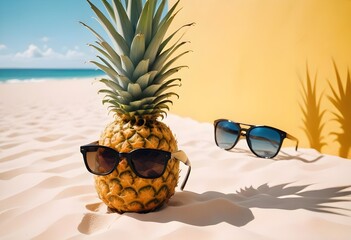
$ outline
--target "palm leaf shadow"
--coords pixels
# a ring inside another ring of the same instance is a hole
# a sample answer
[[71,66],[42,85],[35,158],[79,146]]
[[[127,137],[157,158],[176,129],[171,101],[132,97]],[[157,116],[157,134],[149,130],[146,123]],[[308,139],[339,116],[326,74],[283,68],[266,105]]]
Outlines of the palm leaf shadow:
[[316,88],[317,84],[317,73],[314,80],[314,84],[312,83],[309,71],[306,65],[306,87],[302,80],[300,80],[302,87],[303,106],[300,102],[299,104],[300,108],[303,114],[303,120],[304,126],[302,128],[307,136],[310,146],[310,147],[315,149],[320,152],[323,147],[326,143],[322,134],[323,129],[325,126],[325,122],[321,122],[326,111],[321,109],[321,104],[322,94],[318,97]]
[[162,210],[165,214],[160,214],[153,212],[148,214],[126,213],[129,216],[137,219],[141,221],[165,223],[177,221],[196,226],[210,226],[225,222],[231,225],[239,227],[244,226],[255,219],[254,212],[250,209],[257,208],[263,209],[298,210],[302,209],[313,212],[330,214],[342,216],[350,216],[350,209],[339,203],[347,203],[351,201],[351,186],[340,186],[318,189],[315,188],[310,190],[306,189],[311,186],[310,184],[293,186],[292,183],[285,183],[269,187],[268,182],[257,187],[253,186],[242,188],[234,193],[224,193],[213,191],[201,193],[197,193],[188,191],[178,192]]
[[332,132],[331,135],[336,135],[336,140],[340,145],[339,156],[347,158],[350,151],[351,145],[351,83],[350,72],[348,68],[347,75],[347,82],[344,88],[337,66],[334,60],[333,63],[336,75],[337,85],[337,89],[332,87],[330,80],[329,82],[329,86],[333,94],[327,97],[334,106],[336,110],[331,113],[335,116],[334,120],[338,122],[342,131],[340,132]]
[[346,215],[338,210],[349,211],[351,210],[330,205],[329,204],[340,202],[346,202],[350,201],[349,197],[351,196],[351,190],[347,190],[351,186],[344,186],[313,190],[304,190],[311,185],[289,186],[291,184],[289,183],[269,187],[268,184],[263,184],[257,188],[249,187],[236,192],[236,193],[233,197],[239,205],[251,208],[256,207],[256,208],[279,209],[292,210],[303,209],[315,212],[326,213],[341,215]]

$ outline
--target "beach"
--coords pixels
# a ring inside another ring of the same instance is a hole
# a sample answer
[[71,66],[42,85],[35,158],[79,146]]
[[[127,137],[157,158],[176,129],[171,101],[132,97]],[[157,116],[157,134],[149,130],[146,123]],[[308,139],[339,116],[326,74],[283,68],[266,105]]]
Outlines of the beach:
[[[116,238],[139,239],[306,239],[351,239],[351,161],[335,156],[322,154],[312,149],[301,149],[297,151],[292,147],[284,147],[279,155],[274,159],[263,159],[255,157],[249,150],[243,139],[233,151],[224,151],[216,146],[213,139],[213,124],[208,122],[199,122],[187,116],[180,116],[170,112],[164,121],[172,130],[178,142],[178,147],[186,152],[192,164],[192,173],[183,192],[178,185],[175,195],[158,211],[146,214],[130,213],[119,214],[112,212],[99,199],[94,188],[92,175],[86,170],[79,150],[80,146],[97,140],[105,126],[113,120],[113,116],[101,102],[103,96],[96,94],[101,85],[90,79],[5,83],[0,83],[0,190],[0,239],[111,239]],[[180,181],[181,183],[187,170],[186,166],[181,165]]]

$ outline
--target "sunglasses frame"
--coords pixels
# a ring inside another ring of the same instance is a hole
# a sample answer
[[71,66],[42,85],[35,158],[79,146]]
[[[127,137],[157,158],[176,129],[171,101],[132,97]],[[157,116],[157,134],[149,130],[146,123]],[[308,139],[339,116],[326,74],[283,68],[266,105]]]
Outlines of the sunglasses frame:
[[[296,141],[296,145],[295,149],[297,152],[299,142],[297,138],[291,135],[286,132],[276,128],[270,126],[262,125],[253,125],[244,123],[236,122],[226,119],[218,119],[214,121],[214,133],[216,145],[219,146],[218,142],[217,141],[217,127],[219,123],[224,121],[229,122],[235,124],[239,127],[239,134],[236,140],[232,145],[232,146],[228,148],[224,148],[225,150],[229,150],[233,148],[236,145],[240,138],[245,137],[248,145],[252,153],[254,153],[257,157],[264,158],[274,158],[279,152],[283,143],[284,139],[287,138],[291,140]],[[267,157],[261,156],[256,153],[252,148],[252,145],[250,140],[249,139],[250,133],[253,129],[257,128],[261,128],[259,127],[263,128],[262,127],[276,131],[279,135],[280,137],[280,141],[279,146],[276,152],[273,156]],[[249,128],[243,128],[241,127],[242,125],[247,127]]]
[[[110,147],[99,145],[97,141],[81,146],[80,147],[80,152],[82,153],[85,165],[88,171],[93,174],[101,176],[105,176],[111,174],[116,168],[124,157],[133,171],[138,177],[146,179],[154,179],[162,176],[166,170],[168,162],[173,159],[177,160],[184,163],[188,168],[186,176],[181,186],[181,190],[183,190],[187,182],[190,175],[191,169],[191,164],[187,156],[184,151],[180,150],[173,152],[173,153],[166,151],[158,149],[146,148],[135,149],[130,152],[119,152],[114,149]],[[167,159],[163,170],[159,177],[146,177],[141,175],[135,168],[132,162],[131,157],[132,154],[140,150],[145,151],[149,150],[152,151],[157,151],[169,155],[171,158]],[[91,148],[101,148],[108,149],[113,151],[117,154],[118,158],[115,162],[113,167],[109,172],[99,174],[92,171],[88,165],[87,152],[95,152],[97,151],[89,151]]]

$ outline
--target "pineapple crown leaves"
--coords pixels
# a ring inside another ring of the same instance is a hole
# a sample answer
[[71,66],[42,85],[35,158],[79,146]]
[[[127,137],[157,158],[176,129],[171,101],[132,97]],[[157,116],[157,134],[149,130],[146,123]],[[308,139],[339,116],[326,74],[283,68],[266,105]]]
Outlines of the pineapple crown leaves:
[[166,34],[171,24],[178,13],[177,8],[179,0],[164,14],[167,0],[148,0],[143,4],[143,0],[111,0],[111,4],[108,0],[101,0],[106,10],[106,15],[89,0],[87,0],[107,36],[109,41],[105,40],[99,33],[89,26],[82,22],[80,23],[96,36],[96,42],[88,45],[97,51],[99,61],[89,61],[105,72],[108,77],[99,80],[108,87],[98,92],[105,94],[103,104],[108,103],[110,111],[118,115],[122,115],[131,117],[141,115],[163,116],[169,109],[168,105],[173,103],[169,98],[173,96],[180,97],[169,89],[181,86],[181,78],[176,78],[168,79],[187,65],[173,66],[176,61],[191,51],[176,52],[183,46],[189,42],[181,41],[182,36],[174,43],[170,44],[180,30],[195,23],[186,24],[177,29],[166,38]]

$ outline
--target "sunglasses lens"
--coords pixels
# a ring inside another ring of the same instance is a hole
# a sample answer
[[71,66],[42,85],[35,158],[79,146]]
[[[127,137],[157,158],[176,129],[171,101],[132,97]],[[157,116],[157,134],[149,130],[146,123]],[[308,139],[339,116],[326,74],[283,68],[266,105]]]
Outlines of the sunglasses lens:
[[278,152],[281,146],[281,142],[282,140],[281,136],[279,132],[273,129],[265,127],[256,127],[251,129],[249,133],[248,140],[250,144],[251,149],[254,153],[260,157],[267,158],[271,158],[275,156]]
[[139,149],[131,153],[131,162],[136,172],[140,177],[147,178],[156,178],[161,177],[165,170],[167,163],[167,162],[171,157],[171,153],[158,150],[146,149]]
[[220,148],[227,149],[231,149],[235,145],[237,141],[240,136],[240,127],[238,124],[228,121],[221,121],[217,123],[215,131],[215,139],[216,143]]
[[112,149],[100,147],[91,147],[86,153],[87,164],[90,170],[95,174],[100,175],[109,173],[114,169],[115,165],[118,160],[118,156],[117,152],[113,151]]

